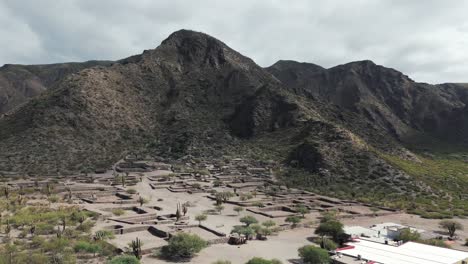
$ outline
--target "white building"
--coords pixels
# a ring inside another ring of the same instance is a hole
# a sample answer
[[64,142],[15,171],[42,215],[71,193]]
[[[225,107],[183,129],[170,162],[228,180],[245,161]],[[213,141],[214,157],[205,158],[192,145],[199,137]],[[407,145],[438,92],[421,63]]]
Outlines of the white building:
[[347,244],[348,246],[337,250],[338,254],[342,254],[357,259],[360,257],[365,263],[401,264],[468,264],[468,252],[461,251],[438,247],[412,242],[408,242],[398,246],[387,245],[380,243],[359,239],[356,240]]

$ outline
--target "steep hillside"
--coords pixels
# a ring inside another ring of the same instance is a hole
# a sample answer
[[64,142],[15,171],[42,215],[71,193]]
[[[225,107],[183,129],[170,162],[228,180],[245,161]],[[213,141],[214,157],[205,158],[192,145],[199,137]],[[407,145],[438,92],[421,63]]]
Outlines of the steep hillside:
[[280,61],[267,69],[279,80],[298,94],[304,95],[319,100],[324,100],[338,106],[342,109],[354,113],[376,125],[395,139],[404,142],[422,135],[434,137],[444,141],[449,141],[468,144],[467,114],[467,95],[468,89],[456,84],[432,85],[415,82],[400,72],[392,69],[377,65],[370,61],[364,61],[354,62],[327,69],[311,64],[288,61]]
[[[278,81],[249,59],[232,50],[220,41],[201,33],[183,30],[172,34],[157,48],[118,62],[108,67],[89,68],[65,78],[55,89],[45,92],[14,112],[0,120],[0,149],[3,156],[3,169],[30,173],[65,172],[71,170],[82,170],[88,167],[108,166],[127,150],[138,150],[146,146],[155,147],[168,155],[178,155],[198,146],[208,146],[211,139],[221,144],[230,140],[228,120],[232,119],[239,105],[247,99],[256,95],[258,90],[268,91],[273,95],[281,90]],[[269,118],[275,112],[266,113],[262,118]],[[282,95],[281,100],[286,100],[289,95]],[[294,99],[288,99],[290,104],[294,104]],[[270,130],[268,126],[260,130]]]
[[[455,208],[459,214],[466,210],[467,205],[464,187],[468,185],[468,137],[467,86],[462,84],[450,84],[432,85],[414,82],[406,76],[395,70],[376,65],[369,61],[355,62],[326,69],[313,64],[284,61],[280,61],[267,69],[290,90],[298,95],[307,97],[316,105],[314,109],[332,123],[348,129],[367,143],[371,152],[388,167],[409,176],[412,183],[405,182],[407,192],[413,187],[419,198],[414,202],[398,191],[387,187],[403,186],[389,179],[400,174],[375,171],[368,166],[375,156],[362,157],[367,151],[361,151],[359,160],[354,167],[360,167],[359,172],[353,172],[337,160],[346,161],[344,157],[332,160],[335,165],[327,166],[333,170],[340,169],[335,173],[343,175],[369,175],[368,179],[359,182],[360,187],[370,191],[379,199],[392,200],[388,193],[395,199],[395,205],[407,207],[414,203],[423,204],[425,209],[417,212],[422,213],[429,211],[446,212],[446,208]],[[306,144],[298,149],[297,157],[310,157],[303,167],[310,171],[311,164],[318,164],[324,167],[323,145],[314,145]],[[335,191],[342,192],[356,183],[356,180],[334,185]],[[298,171],[287,174],[296,181],[296,185],[304,185],[305,180]],[[321,155],[304,155],[308,153],[317,153]],[[347,152],[342,149],[338,153],[342,154]],[[438,202],[433,201],[444,197]]]
[[7,64],[0,68],[0,114],[4,113],[27,101],[30,98],[38,95],[49,88],[53,87],[68,75],[72,73],[75,73],[83,69],[100,65],[104,66],[111,64],[111,62],[103,61],[90,61],[82,63],[66,63],[43,65],[17,65]]
[[[417,204],[426,209],[444,211],[449,199],[456,209],[464,212],[468,205],[460,190],[468,183],[463,159],[468,157],[458,153],[455,163],[444,162],[432,153],[421,153],[407,150],[414,138],[419,138],[417,146],[427,152],[435,141],[453,146],[450,141],[462,142],[467,139],[467,88],[457,84],[432,85],[416,83],[400,72],[380,66],[368,61],[350,63],[327,69],[312,64],[283,61],[264,69],[218,40],[205,34],[182,29],[172,34],[156,48],[105,66],[89,67],[62,75],[46,75],[35,72],[33,76],[46,76],[32,99],[0,118],[0,172],[13,172],[19,174],[65,174],[108,167],[129,152],[133,152],[177,158],[188,154],[205,157],[219,157],[223,155],[239,155],[254,159],[272,159],[278,163],[277,178],[288,184],[330,194],[399,207],[408,207]],[[443,171],[443,164],[456,164],[454,171],[439,178],[423,169],[426,164]],[[32,77],[18,78],[19,87]],[[459,144],[462,151],[468,149]]]

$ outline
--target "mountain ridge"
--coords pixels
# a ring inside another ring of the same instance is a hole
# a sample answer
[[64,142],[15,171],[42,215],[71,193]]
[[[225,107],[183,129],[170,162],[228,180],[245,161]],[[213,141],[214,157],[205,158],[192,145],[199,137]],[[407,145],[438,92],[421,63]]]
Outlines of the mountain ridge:
[[[88,67],[69,74],[56,83],[53,89],[47,89],[0,118],[0,172],[13,172],[19,174],[68,174],[108,167],[128,153],[137,153],[162,156],[173,159],[188,155],[214,159],[223,155],[238,155],[267,160],[274,159],[281,169],[278,178],[306,187],[343,196],[357,193],[365,200],[371,194],[381,200],[390,189],[395,194],[389,199],[394,203],[403,196],[407,196],[404,207],[421,194],[430,197],[458,197],[459,187],[435,188],[444,182],[437,178],[421,175],[413,170],[413,166],[423,166],[428,160],[422,153],[437,141],[451,146],[456,142],[462,142],[468,130],[468,90],[457,84],[432,85],[417,83],[398,71],[366,61],[349,63],[326,69],[314,64],[281,61],[267,68],[263,68],[217,39],[203,33],[182,30],[172,34],[156,48],[101,67]],[[456,186],[463,186],[467,181],[468,175],[456,173]],[[467,203],[459,202],[462,209]],[[417,144],[410,138],[418,138]]]

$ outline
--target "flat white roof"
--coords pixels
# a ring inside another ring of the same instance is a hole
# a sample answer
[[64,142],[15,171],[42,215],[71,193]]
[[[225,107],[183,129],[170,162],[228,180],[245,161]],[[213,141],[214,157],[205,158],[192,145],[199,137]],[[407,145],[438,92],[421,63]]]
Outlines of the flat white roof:
[[409,242],[397,247],[359,239],[355,242],[348,243],[349,246],[354,246],[354,248],[339,250],[344,254],[354,256],[361,255],[362,258],[369,260],[387,264],[453,264],[468,259],[468,252],[461,251],[438,247],[417,243]]

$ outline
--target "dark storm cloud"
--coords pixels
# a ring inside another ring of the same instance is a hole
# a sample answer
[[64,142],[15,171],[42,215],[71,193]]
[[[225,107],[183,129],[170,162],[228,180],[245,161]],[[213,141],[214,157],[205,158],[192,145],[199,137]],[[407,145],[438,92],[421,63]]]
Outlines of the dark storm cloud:
[[465,14],[468,9],[468,1],[409,1],[397,0],[309,1],[305,0],[285,1],[254,1],[248,0],[230,1],[208,0],[204,1],[110,0],[41,0],[0,0],[0,28],[1,40],[0,63],[16,63],[29,64],[98,59],[120,59],[155,47],[173,31],[184,28],[205,32],[218,38],[263,66],[267,66],[280,59],[290,59],[311,62],[327,67],[356,60],[370,59],[379,64],[398,69],[418,81],[436,83],[449,81],[454,82],[468,82],[468,19]]

